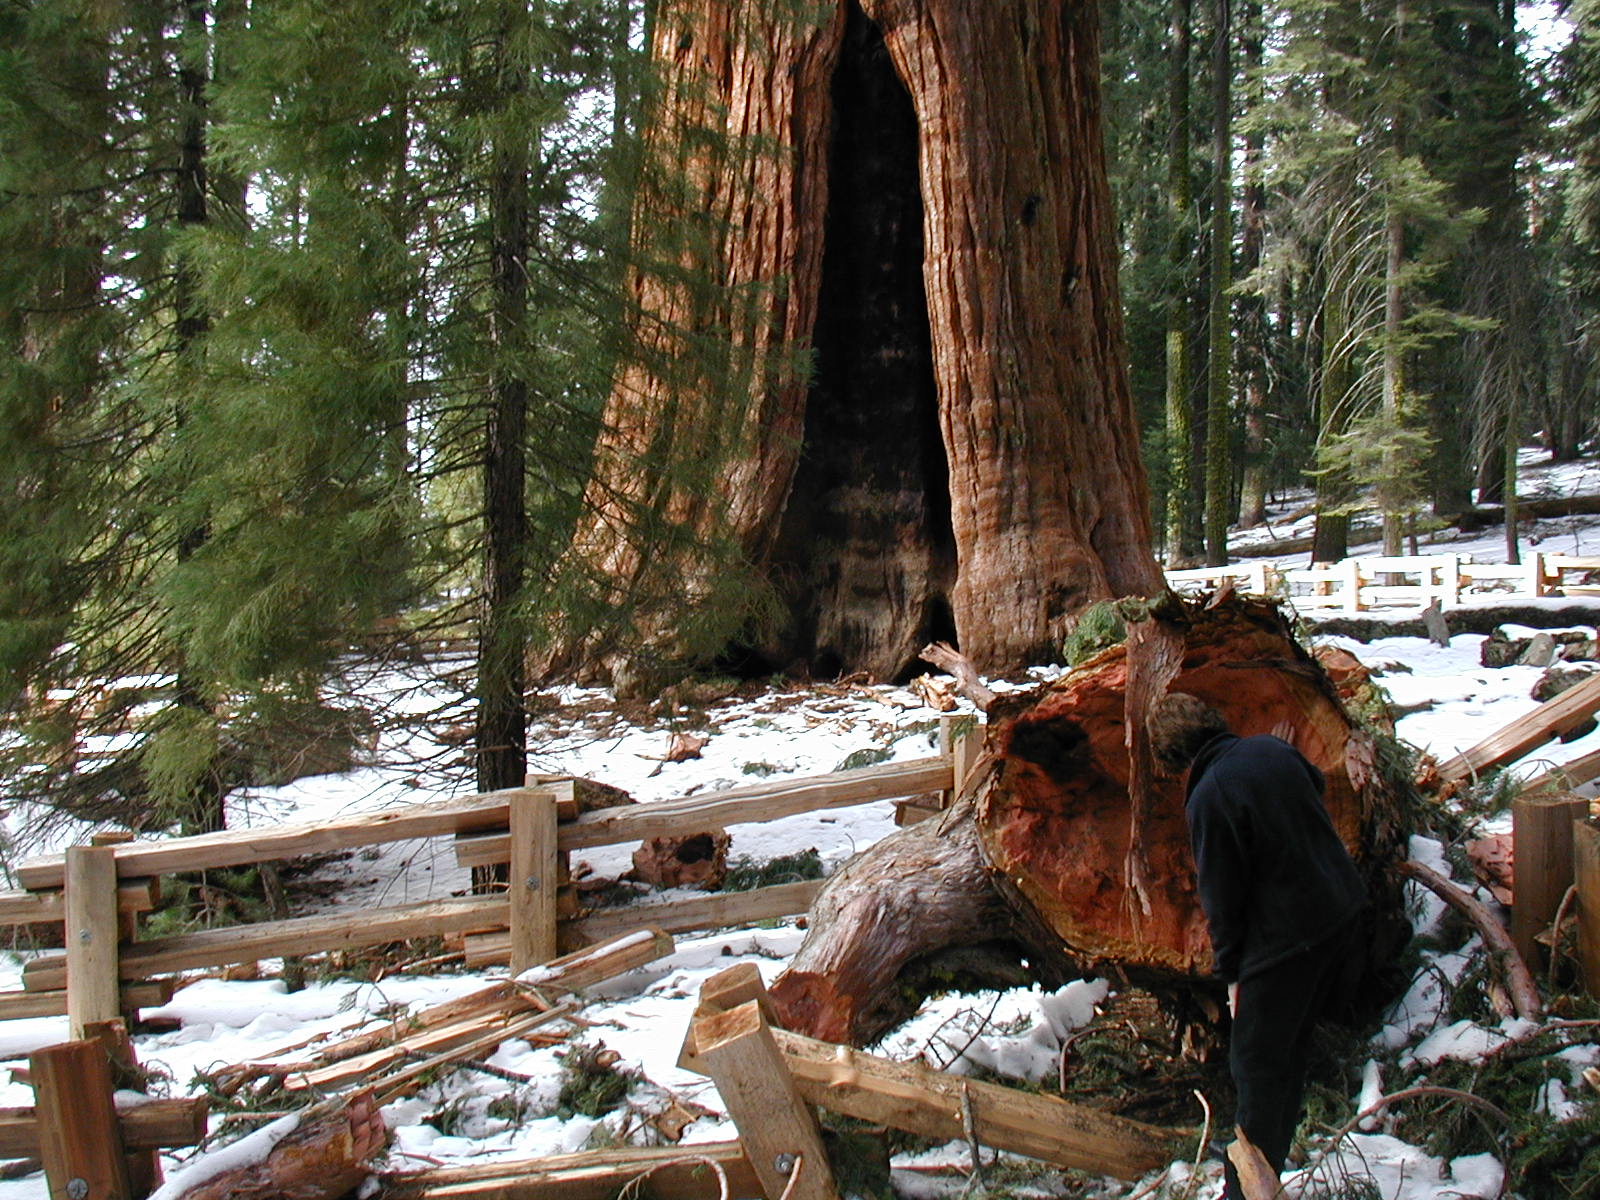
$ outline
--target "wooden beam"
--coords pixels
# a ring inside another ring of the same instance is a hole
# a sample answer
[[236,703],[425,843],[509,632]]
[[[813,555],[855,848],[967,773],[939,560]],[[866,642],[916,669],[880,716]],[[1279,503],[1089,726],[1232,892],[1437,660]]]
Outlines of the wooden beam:
[[513,975],[557,957],[557,885],[558,881],[557,818],[557,797],[554,791],[524,790],[512,799],[510,809],[511,835],[509,961]]
[[1575,823],[1573,830],[1574,854],[1574,876],[1577,894],[1579,957],[1585,985],[1591,997],[1600,999],[1600,827],[1592,819]]
[[1552,924],[1565,894],[1573,881],[1573,823],[1588,816],[1588,800],[1570,794],[1544,795],[1521,795],[1513,801],[1513,858],[1515,877],[1511,927],[1512,940],[1527,964],[1537,964],[1539,948],[1537,936]]
[[438,1025],[363,1054],[341,1059],[324,1066],[295,1071],[284,1077],[286,1090],[331,1090],[353,1082],[370,1080],[387,1089],[392,1081],[383,1078],[384,1072],[406,1063],[416,1063],[420,1057],[432,1068],[458,1060],[465,1054],[478,1050],[492,1050],[504,1041],[519,1037],[569,1014],[570,1006],[534,1012],[522,1007],[517,1011],[486,1011],[448,1024]]
[[[228,1095],[250,1080],[275,1075],[283,1077],[310,1072],[365,1055],[372,1055],[401,1044],[416,1051],[420,1036],[444,1027],[466,1026],[462,1041],[484,1031],[494,1020],[551,1007],[541,998],[548,994],[573,992],[669,954],[675,948],[670,936],[658,930],[645,930],[547,963],[527,983],[506,979],[437,1005],[410,1012],[380,1026],[308,1051],[304,1043],[281,1049],[252,1062],[226,1066],[209,1074],[209,1082]],[[437,1051],[447,1040],[427,1047]]]
[[768,1023],[774,1023],[776,1019],[764,981],[756,964],[747,962],[728,968],[712,976],[702,984],[699,995],[699,1003],[705,1010],[724,1012],[753,1001],[757,1003]]
[[[178,1099],[155,1099],[118,1110],[117,1116],[121,1145],[130,1152],[195,1146],[206,1136],[209,1101],[204,1097]],[[40,1119],[36,1107],[0,1108],[0,1159],[39,1157],[41,1150]]]
[[759,784],[666,802],[599,810],[584,814],[560,830],[561,849],[573,850],[663,836],[682,835],[747,823],[759,823],[795,814],[856,805],[950,787],[950,763],[939,757],[896,763],[890,763],[808,779]]
[[[60,889],[35,892],[24,890],[0,891],[0,926],[39,924],[59,924],[65,921],[65,895]],[[159,882],[154,879],[132,879],[118,882],[118,910],[125,914],[152,911],[159,903]]]
[[388,1132],[370,1090],[321,1102],[297,1115],[295,1124],[257,1160],[222,1154],[217,1173],[196,1182],[181,1193],[180,1200],[338,1200],[354,1193],[372,1176],[368,1163],[387,1148]]
[[718,1094],[739,1131],[740,1140],[768,1200],[836,1200],[838,1194],[814,1112],[800,1095],[758,1002],[754,999],[731,1010],[696,1019],[694,1032],[700,1058],[717,1087]]
[[386,1104],[420,1086],[425,1078],[431,1076],[441,1068],[487,1055],[505,1041],[522,1036],[541,1026],[571,1016],[576,1003],[568,1003],[543,1012],[522,1017],[507,1023],[503,1028],[489,1031],[476,1038],[440,1051],[412,1064],[393,1074],[386,1075],[375,1081],[378,1106]]
[[1439,773],[1442,781],[1451,782],[1468,778],[1489,769],[1518,759],[1552,739],[1577,727],[1600,709],[1600,674],[1595,674],[1507,725],[1468,750],[1440,764]]
[[382,1175],[382,1195],[388,1200],[613,1200],[620,1194],[634,1195],[627,1186],[637,1180],[642,1200],[718,1200],[721,1179],[727,1179],[730,1200],[759,1200],[763,1193],[740,1142],[730,1141],[679,1146],[615,1149]]
[[758,967],[753,963],[742,963],[719,972],[702,983],[694,1019],[690,1022],[677,1064],[681,1069],[706,1074],[705,1066],[699,1059],[696,1032],[698,1018],[728,1011],[747,1002],[756,1002],[769,1025],[777,1026],[778,1022]]
[[[523,789],[509,789],[464,797],[457,800],[414,805],[332,821],[299,823],[258,829],[228,830],[210,834],[115,846],[119,877],[126,878],[249,864],[404,840],[507,826],[509,794]],[[27,859],[16,868],[17,883],[30,890],[62,887],[65,863],[60,855]]]
[[[16,1019],[67,1015],[67,990],[62,989],[50,991],[0,992],[0,1021]],[[143,1008],[159,1007],[169,1002],[176,989],[176,983],[172,978],[148,982],[126,983],[121,986],[119,1004],[122,1013],[131,1013]]]
[[577,992],[673,953],[676,944],[668,932],[654,925],[619,934],[550,961],[526,978],[526,983],[543,991]]
[[74,1041],[40,1049],[30,1056],[30,1073],[36,1096],[40,1153],[52,1200],[69,1197],[85,1200],[132,1200],[118,1118],[114,1105],[110,1066],[102,1047],[96,1041]]
[[[807,913],[822,881],[812,880],[730,893],[720,893],[689,899],[629,905],[558,923],[562,945],[597,943],[648,928],[676,934],[737,925]],[[466,965],[470,969],[509,962],[510,935],[502,930],[467,936],[465,940]]]
[[[1132,1180],[1182,1154],[1194,1131],[1149,1125],[1055,1098],[939,1072],[919,1062],[900,1062],[774,1028],[773,1034],[802,1098],[834,1112],[942,1140],[964,1139],[963,1095],[966,1091],[980,1144],[1069,1167]],[[679,1060],[687,1070],[705,1070],[696,1057]]]
[[[938,757],[880,765],[813,778],[777,781],[656,803],[602,809],[584,814],[558,827],[558,847],[566,852],[657,837],[682,836],[738,824],[764,822],[796,814],[862,804],[951,788],[952,768],[948,758]],[[510,835],[497,833],[464,840],[458,846],[457,865],[483,865],[510,860]]]
[[1600,776],[1600,749],[1529,778],[1521,786],[1524,795],[1550,788],[1566,791],[1576,788]]
[[65,851],[66,905],[64,936],[69,1029],[72,1038],[85,1038],[87,1025],[116,1018],[120,1010],[118,954],[119,926],[115,856],[113,847],[75,846]]
[[943,714],[939,720],[939,746],[941,754],[950,758],[952,766],[952,787],[941,794],[943,807],[947,808],[957,800],[970,769],[981,753],[984,733],[979,719],[969,715]]
[[[150,940],[123,947],[119,968],[122,979],[128,980],[275,957],[361,947],[451,933],[506,927],[510,911],[505,896],[447,899],[376,909],[361,908],[309,917],[223,928]],[[43,956],[28,963],[23,972],[24,987],[30,991],[48,991],[66,986],[66,969],[64,955]]]

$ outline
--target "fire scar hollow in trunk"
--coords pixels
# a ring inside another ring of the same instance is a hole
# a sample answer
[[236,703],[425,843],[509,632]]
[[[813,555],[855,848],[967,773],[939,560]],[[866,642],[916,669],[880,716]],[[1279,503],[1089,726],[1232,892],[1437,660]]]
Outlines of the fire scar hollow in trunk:
[[1391,869],[1405,843],[1393,798],[1375,772],[1372,739],[1351,724],[1320,666],[1294,641],[1275,605],[1232,598],[1206,609],[1168,597],[1150,619],[1132,624],[1128,642],[1103,652],[1050,686],[994,702],[984,754],[965,784],[963,801],[942,816],[897,832],[847,864],[818,896],[806,942],[771,991],[785,1025],[820,1038],[861,1043],[876,1039],[913,1011],[923,995],[941,988],[1014,985],[1031,977],[1049,985],[1083,974],[1107,972],[1159,990],[1202,987],[1210,971],[1210,943],[1196,890],[1180,780],[1157,775],[1150,764],[1143,724],[1150,705],[1169,689],[1190,692],[1218,706],[1241,736],[1273,732],[1293,742],[1324,774],[1329,815],[1369,880],[1377,959],[1385,958],[1399,927],[1399,893]]

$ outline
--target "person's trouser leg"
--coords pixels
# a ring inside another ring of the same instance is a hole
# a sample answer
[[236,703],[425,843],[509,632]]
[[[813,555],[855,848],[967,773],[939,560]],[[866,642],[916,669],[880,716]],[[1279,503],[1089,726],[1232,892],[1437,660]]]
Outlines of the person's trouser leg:
[[[1299,1122],[1306,1066],[1316,1021],[1323,1008],[1326,991],[1338,972],[1339,956],[1324,946],[1289,959],[1240,982],[1238,1007],[1230,1042],[1230,1068],[1236,1088],[1235,1123],[1261,1152],[1275,1172],[1281,1172]],[[1242,1196],[1231,1162],[1227,1163],[1227,1198],[1237,1200]]]

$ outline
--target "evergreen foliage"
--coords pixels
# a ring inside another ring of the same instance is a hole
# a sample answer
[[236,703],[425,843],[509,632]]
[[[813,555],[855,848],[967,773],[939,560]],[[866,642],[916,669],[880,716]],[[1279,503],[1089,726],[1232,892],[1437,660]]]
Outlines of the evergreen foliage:
[[[331,8],[302,1],[10,0],[0,13],[0,665],[0,768],[11,794],[132,826],[216,824],[224,796],[358,704],[348,680],[408,637],[469,637],[481,653],[458,677],[461,712],[475,712],[480,786],[520,780],[527,673],[564,647],[631,658],[639,691],[775,621],[773,597],[707,512],[743,424],[738,398],[808,370],[803,348],[764,341],[785,280],[734,291],[717,285],[725,231],[699,201],[711,172],[734,177],[773,148],[742,141],[700,97],[677,95],[667,121],[646,63],[658,6],[633,0],[357,0]],[[1167,559],[1191,557],[1233,517],[1258,511],[1265,491],[1316,481],[1328,555],[1352,513],[1382,512],[1393,536],[1424,506],[1445,514],[1502,491],[1509,451],[1542,430],[1554,455],[1573,456],[1594,433],[1600,262],[1600,44],[1594,0],[1569,5],[1570,43],[1547,64],[1520,43],[1515,7],[1487,0],[1206,4],[1121,0],[1104,6],[1108,149],[1124,252],[1123,291],[1135,394]],[[667,444],[601,425],[605,399],[649,382],[698,414],[693,444]],[[587,508],[605,503],[640,565],[622,585],[573,536]],[[619,457],[636,491],[595,494],[599,457]],[[640,631],[669,618],[679,630],[673,645],[639,645]],[[815,20],[810,0],[774,0],[775,11]]]
[[[281,741],[314,726],[362,654],[389,652],[375,630],[482,632],[483,656],[461,689],[497,703],[507,720],[479,742],[502,776],[521,782],[523,664],[552,631],[610,616],[598,586],[562,556],[581,508],[603,398],[619,365],[653,349],[627,337],[620,291],[644,97],[640,8],[623,0],[476,0],[444,7],[365,0],[333,8],[305,3],[92,6],[40,0],[4,6],[0,94],[0,239],[10,267],[0,288],[7,342],[0,364],[0,508],[0,706],[15,737],[3,741],[13,789],[119,824],[215,826],[226,791],[253,780],[245,737]],[[124,746],[104,768],[82,770],[81,749],[104,729]],[[102,692],[120,678],[138,699],[106,708]],[[714,327],[696,334],[711,359],[727,335]]]

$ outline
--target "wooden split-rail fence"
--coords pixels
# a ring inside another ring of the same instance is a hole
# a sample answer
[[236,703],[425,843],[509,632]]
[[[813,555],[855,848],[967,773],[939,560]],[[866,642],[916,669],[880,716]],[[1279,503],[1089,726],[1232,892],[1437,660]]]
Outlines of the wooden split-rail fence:
[[1480,563],[1463,554],[1358,557],[1300,568],[1282,568],[1263,561],[1243,562],[1222,566],[1166,571],[1166,578],[1176,591],[1187,592],[1214,589],[1229,583],[1243,592],[1285,598],[1297,611],[1350,613],[1393,608],[1453,607],[1459,605],[1463,596],[1489,596],[1513,599],[1600,594],[1600,557],[1552,554],[1533,551],[1520,564]]
[[[975,754],[979,726],[973,717],[949,716],[941,721],[939,753],[925,758],[670,800],[579,812],[573,780],[535,776],[527,787],[313,823],[228,831],[159,841],[126,841],[70,847],[64,854],[24,861],[15,871],[21,890],[0,894],[0,924],[63,923],[65,951],[37,956],[23,967],[23,990],[0,993],[0,1019],[65,1013],[75,1038],[90,1024],[167,1001],[177,975],[266,959],[363,948],[421,938],[459,939],[470,967],[508,963],[515,973],[557,957],[560,952],[649,927],[676,934],[804,914],[821,883],[807,881],[587,912],[580,909],[566,863],[571,852],[659,837],[691,836],[716,828],[868,803],[896,801],[898,818],[907,821],[947,803]],[[457,860],[466,867],[509,863],[509,887],[502,893],[351,909],[161,937],[139,937],[139,916],[157,905],[161,876],[256,864],[436,836],[454,839]]]
[[744,962],[705,981],[679,1057],[681,1068],[710,1077],[739,1137],[734,1141],[614,1150],[389,1173],[381,1177],[383,1196],[395,1200],[598,1200],[632,1192],[694,1200],[837,1200],[847,1192],[835,1177],[816,1110],[823,1109],[879,1127],[891,1127],[940,1141],[965,1140],[977,1156],[983,1147],[1030,1157],[1050,1164],[1131,1180],[1183,1156],[1194,1143],[1196,1129],[1155,1126],[1046,1094],[1038,1094],[935,1069],[917,1061],[898,1061],[779,1029],[758,969]]

